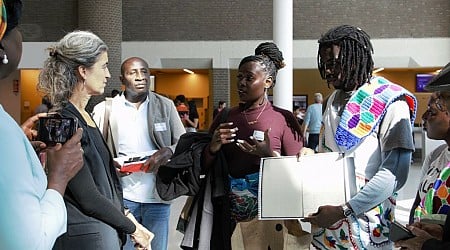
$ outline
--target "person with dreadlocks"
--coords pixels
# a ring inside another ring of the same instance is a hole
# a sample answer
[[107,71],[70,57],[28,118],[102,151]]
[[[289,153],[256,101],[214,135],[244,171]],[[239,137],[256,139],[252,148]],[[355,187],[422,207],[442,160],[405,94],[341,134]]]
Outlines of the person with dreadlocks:
[[[240,105],[230,108],[225,118],[222,113],[215,118],[209,130],[212,137],[209,144],[205,148],[203,152],[204,171],[218,171],[225,177],[220,180],[214,178],[213,183],[222,182],[224,187],[223,198],[219,203],[217,197],[212,199],[213,213],[214,217],[212,228],[211,237],[201,237],[206,233],[203,226],[204,216],[202,218],[202,228],[199,235],[193,235],[199,240],[198,249],[231,249],[231,234],[239,222],[257,221],[258,207],[257,203],[260,161],[262,157],[285,155],[295,155],[303,146],[302,130],[291,111],[273,106],[267,98],[267,91],[275,85],[278,70],[284,67],[282,53],[274,43],[268,42],[259,45],[255,51],[255,55],[245,57],[240,61],[237,77],[237,85]],[[283,243],[279,238],[282,234],[280,230],[276,231],[276,222],[271,222],[271,232],[264,231],[263,227],[255,226],[248,230],[242,228],[244,245],[250,244],[253,249],[283,249]],[[208,180],[217,174],[207,174],[207,183],[212,183]],[[189,242],[186,237],[190,235],[186,233],[182,244]],[[222,217],[221,224],[214,218]],[[217,194],[217,189],[213,185],[212,190]],[[249,243],[250,238],[258,239]],[[218,167],[217,162],[225,162]]]
[[348,168],[354,171],[356,177],[349,179],[349,183],[356,183],[352,189],[352,197],[343,205],[321,205],[316,212],[303,219],[313,224],[312,245],[319,249],[392,249],[392,244],[388,238],[390,224],[394,217],[396,192],[405,184],[408,174],[411,156],[414,149],[412,134],[412,124],[415,118],[416,108],[416,98],[406,90],[382,77],[372,77],[373,63],[372,56],[373,50],[369,35],[360,28],[348,25],[343,25],[331,29],[319,39],[318,66],[322,78],[336,90],[326,100],[323,118],[324,126],[320,135],[319,152],[343,152]]

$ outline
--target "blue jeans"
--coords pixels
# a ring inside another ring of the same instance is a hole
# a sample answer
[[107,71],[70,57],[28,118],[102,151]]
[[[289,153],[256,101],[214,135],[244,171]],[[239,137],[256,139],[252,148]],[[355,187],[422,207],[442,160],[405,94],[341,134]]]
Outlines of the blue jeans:
[[[139,203],[124,199],[124,205],[129,208],[131,212],[139,223],[140,223],[144,226],[155,235],[152,241],[151,246],[153,250],[167,250],[168,242],[169,219],[170,217],[170,205],[161,203]],[[128,235],[127,243],[124,247],[124,250],[134,250],[133,243]]]

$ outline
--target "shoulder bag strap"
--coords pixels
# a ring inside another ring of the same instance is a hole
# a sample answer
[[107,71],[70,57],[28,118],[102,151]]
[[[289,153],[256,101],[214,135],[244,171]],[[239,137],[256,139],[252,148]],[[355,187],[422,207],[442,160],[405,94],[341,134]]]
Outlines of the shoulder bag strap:
[[[112,107],[112,98],[106,98],[105,103],[105,108],[104,121],[102,130],[102,134],[106,142],[108,142],[108,139],[110,134],[108,130],[109,130],[110,118],[109,120]],[[113,157],[116,157],[117,156],[115,147],[114,142],[114,140],[111,140],[112,146],[112,151]]]

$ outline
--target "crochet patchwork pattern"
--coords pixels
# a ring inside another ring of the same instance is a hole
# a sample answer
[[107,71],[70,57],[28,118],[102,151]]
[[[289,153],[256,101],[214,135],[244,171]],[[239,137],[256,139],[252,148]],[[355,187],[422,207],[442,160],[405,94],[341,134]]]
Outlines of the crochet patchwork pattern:
[[413,125],[416,116],[417,102],[415,96],[405,89],[398,85],[392,83],[382,77],[373,77],[370,82],[363,85],[350,99],[346,105],[335,135],[335,139],[338,145],[343,147],[347,150],[351,149],[357,145],[377,127],[386,112],[388,106],[401,97],[404,97],[409,106],[411,115],[411,124]]

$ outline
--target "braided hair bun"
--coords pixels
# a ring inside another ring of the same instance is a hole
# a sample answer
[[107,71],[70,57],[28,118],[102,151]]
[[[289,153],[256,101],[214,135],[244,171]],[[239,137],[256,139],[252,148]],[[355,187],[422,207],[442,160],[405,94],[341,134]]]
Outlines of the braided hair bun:
[[255,55],[264,55],[268,57],[271,61],[273,61],[277,69],[278,70],[284,67],[285,67],[284,59],[282,53],[274,42],[265,42],[260,44],[259,44],[257,48],[255,50]]

